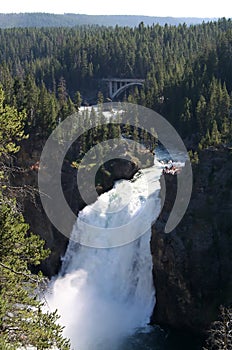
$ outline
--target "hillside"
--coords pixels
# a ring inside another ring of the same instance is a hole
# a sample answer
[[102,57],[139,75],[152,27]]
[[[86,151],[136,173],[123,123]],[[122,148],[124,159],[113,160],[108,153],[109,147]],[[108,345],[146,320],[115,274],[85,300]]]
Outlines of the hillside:
[[66,26],[71,27],[79,25],[88,25],[111,26],[126,26],[133,27],[138,26],[139,23],[144,22],[145,25],[149,25],[156,24],[165,25],[166,23],[169,25],[176,25],[185,23],[188,25],[195,24],[199,24],[203,22],[208,22],[217,19],[203,18],[185,18],[163,17],[138,16],[122,15],[96,15],[74,14],[65,14],[61,15],[59,14],[37,13],[22,13],[18,14],[0,14],[0,28],[27,27],[55,27]]

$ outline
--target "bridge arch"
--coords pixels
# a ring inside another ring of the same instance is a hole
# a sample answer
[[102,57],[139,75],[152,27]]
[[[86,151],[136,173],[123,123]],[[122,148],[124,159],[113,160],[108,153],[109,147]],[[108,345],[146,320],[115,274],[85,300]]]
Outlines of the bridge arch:
[[143,86],[143,83],[139,82],[132,82],[130,83],[129,83],[121,87],[113,94],[111,98],[112,98],[113,101],[113,99],[124,91],[126,91],[129,87],[134,86]]
[[109,78],[107,79],[103,79],[103,81],[106,81],[108,85],[108,95],[112,100],[118,95],[122,92],[124,91],[131,86],[137,85],[138,86],[142,86],[144,83],[145,79],[127,78]]

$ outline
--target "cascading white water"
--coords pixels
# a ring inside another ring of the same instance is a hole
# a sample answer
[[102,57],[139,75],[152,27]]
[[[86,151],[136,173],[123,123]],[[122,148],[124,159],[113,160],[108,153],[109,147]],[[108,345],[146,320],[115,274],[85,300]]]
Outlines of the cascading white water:
[[[152,259],[150,251],[150,242],[151,230],[147,229],[160,213],[160,200],[159,196],[160,186],[159,180],[162,170],[158,162],[151,168],[147,169],[132,182],[123,180],[118,182],[112,190],[100,196],[96,203],[88,206],[81,212],[74,227],[69,245],[65,256],[60,274],[54,281],[51,287],[52,291],[48,298],[51,309],[57,309],[61,316],[60,323],[65,326],[64,335],[71,339],[72,349],[77,350],[98,350],[121,349],[120,345],[124,338],[132,334],[140,327],[144,327],[149,321],[155,302],[155,293],[152,276]],[[109,229],[117,227],[120,236],[120,228],[123,227],[123,234],[133,238],[133,232],[140,232],[142,236],[128,244],[112,248],[92,248],[75,243],[85,237],[84,241],[88,242],[88,230],[83,230],[82,223],[98,227],[96,240],[106,246],[104,241],[108,240],[109,245],[113,246],[115,237],[111,237]]]

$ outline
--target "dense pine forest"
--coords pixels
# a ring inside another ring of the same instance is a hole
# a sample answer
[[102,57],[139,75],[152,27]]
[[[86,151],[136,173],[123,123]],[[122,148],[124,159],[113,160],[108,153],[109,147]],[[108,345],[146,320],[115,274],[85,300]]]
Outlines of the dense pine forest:
[[[136,87],[119,96],[119,100],[140,104],[153,109],[165,117],[178,130],[196,162],[198,152],[206,148],[216,148],[231,147],[232,143],[232,20],[222,19],[218,21],[189,26],[182,24],[175,26],[157,24],[148,26],[141,22],[138,27],[118,27],[91,26],[48,28],[22,28],[0,29],[0,195],[1,243],[0,282],[6,285],[0,288],[0,347],[4,349],[15,349],[20,345],[33,344],[39,349],[48,349],[55,345],[60,349],[69,349],[69,344],[62,336],[62,328],[56,325],[57,313],[41,313],[45,302],[38,301],[36,296],[45,282],[41,274],[35,276],[32,272],[49,253],[44,247],[44,243],[36,236],[30,234],[15,200],[19,191],[25,191],[24,187],[16,188],[9,179],[21,171],[16,160],[22,139],[32,147],[43,144],[54,128],[69,115],[78,110],[80,106],[109,101],[105,78],[138,78],[146,80],[143,87]],[[105,133],[118,136],[119,130],[111,126]],[[98,130],[99,134],[95,134],[95,138],[105,139],[104,130]],[[83,150],[88,135],[84,135],[81,141]],[[134,136],[138,135],[137,130],[129,130]]]
[[223,19],[219,21],[188,27],[184,24],[177,26],[145,26],[142,22],[137,28],[121,27],[110,28],[106,27],[85,26],[77,28],[10,29],[0,30],[0,80],[5,92],[6,103],[16,107],[18,111],[26,110],[28,132],[40,134],[46,137],[60,121],[79,107],[81,102],[86,104],[96,102],[100,91],[107,97],[102,79],[111,77],[144,78],[145,82],[143,89],[136,89],[122,99],[138,103],[153,109],[165,116],[179,131],[184,139],[191,139],[195,148],[200,142],[200,147],[212,144],[227,143],[231,141],[231,129],[232,53],[232,21]]

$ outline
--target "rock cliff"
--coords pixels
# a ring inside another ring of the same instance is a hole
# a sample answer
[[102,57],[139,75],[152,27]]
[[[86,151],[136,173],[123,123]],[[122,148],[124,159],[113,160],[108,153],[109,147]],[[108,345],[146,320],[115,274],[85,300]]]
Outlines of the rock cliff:
[[232,149],[221,148],[221,149],[209,149],[201,152],[199,156],[200,162],[193,166],[193,190],[191,200],[185,216],[173,232],[165,234],[163,230],[175,199],[177,183],[176,176],[165,174],[161,180],[166,182],[166,197],[163,209],[152,229],[151,249],[153,260],[153,270],[157,301],[152,318],[152,322],[173,327],[177,329],[185,329],[198,334],[204,332],[212,321],[216,319],[219,305],[227,305],[232,303],[232,265],[231,261],[232,253]]

